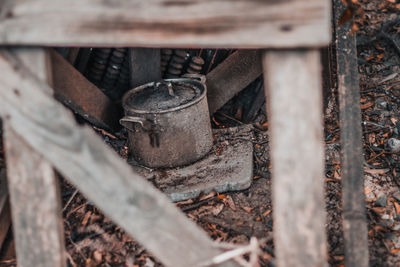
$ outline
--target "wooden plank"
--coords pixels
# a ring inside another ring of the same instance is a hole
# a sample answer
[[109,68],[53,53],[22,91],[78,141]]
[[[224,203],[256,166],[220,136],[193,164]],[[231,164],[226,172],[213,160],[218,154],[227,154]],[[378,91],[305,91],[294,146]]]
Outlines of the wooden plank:
[[[4,133],[6,156],[6,162],[12,212],[13,227],[18,261],[18,266],[66,266],[66,260],[64,250],[63,225],[62,224],[60,204],[60,195],[57,186],[57,181],[52,166],[31,148],[12,127],[12,125],[5,119],[4,124],[5,129]],[[21,58],[32,73],[37,72],[39,76],[43,81],[47,72],[46,63],[46,56],[43,50],[34,50],[24,49],[13,51]],[[49,90],[41,92],[49,97]],[[18,89],[13,89],[16,94]]]
[[54,86],[54,94],[57,99],[78,114],[91,123],[100,128],[115,129],[119,126],[118,121],[121,116],[121,111],[104,93],[88,80],[65,59],[55,51],[51,51],[50,53],[53,71],[52,74]]
[[0,43],[13,44],[77,46],[94,45],[98,46],[183,47],[215,47],[228,48],[302,47],[328,45],[330,39],[330,0],[317,0],[257,1],[239,0],[235,1],[225,0],[204,1],[200,0],[148,0],[116,1],[92,0],[83,1],[77,0],[4,0],[6,4],[1,13],[0,32]]
[[[6,122],[18,133],[22,133],[25,141],[56,167],[58,171],[76,186],[88,199],[94,203],[108,216],[123,228],[167,266],[199,266],[213,257],[220,254],[221,250],[215,247],[213,241],[199,228],[172,204],[168,198],[155,188],[144,178],[133,172],[130,166],[125,162],[94,133],[89,127],[77,125],[71,113],[63,106],[50,97],[43,89],[51,90],[48,86],[36,78],[23,67],[17,59],[3,50],[0,55],[0,70],[3,74],[0,78],[0,113]],[[220,266],[238,266],[233,263],[229,262]]]
[[[362,267],[369,266],[368,237],[368,230],[365,206],[363,160],[364,162],[362,139],[361,117],[360,94],[357,57],[356,34],[351,34],[351,21],[341,26],[336,26],[335,32],[336,40],[336,52],[338,87],[339,95],[341,150],[342,191],[343,211],[343,226],[345,245],[345,266]],[[334,0],[335,12],[335,25],[337,25],[341,15],[345,8],[340,0]]]
[[262,74],[261,51],[259,50],[238,50],[221,63],[212,71],[206,76],[207,90],[207,97],[210,113],[212,114],[220,108],[233,97]]
[[4,242],[10,227],[11,223],[11,216],[9,206],[8,191],[7,186],[6,173],[4,167],[0,172],[0,251]]
[[322,104],[321,71],[319,52],[315,50],[296,50],[292,51],[268,51],[263,55],[264,78],[269,111],[268,114],[270,126],[273,200],[274,237],[275,251],[277,259],[277,266],[304,266],[313,267],[326,266],[326,247],[325,226],[326,218],[324,210],[324,171]]
[[160,61],[161,63],[160,54],[160,49],[152,48],[130,48],[129,51],[129,63],[131,71],[131,81],[130,85],[131,89],[144,84],[150,82],[156,81],[161,79],[161,74]]

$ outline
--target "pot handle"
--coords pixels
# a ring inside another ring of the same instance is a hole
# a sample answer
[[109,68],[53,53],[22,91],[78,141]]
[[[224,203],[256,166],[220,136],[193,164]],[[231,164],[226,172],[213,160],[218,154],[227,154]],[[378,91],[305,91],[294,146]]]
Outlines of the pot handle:
[[154,85],[157,90],[161,84],[162,85],[166,86],[168,90],[168,94],[173,97],[175,96],[175,95],[172,84],[171,82],[159,81],[161,82],[156,82]]
[[139,117],[129,116],[125,116],[119,120],[119,122],[121,125],[129,130],[134,132],[136,130],[132,128],[132,123],[139,123],[142,127],[142,128],[146,130],[144,123],[146,122],[146,119]]
[[206,76],[201,74],[191,74],[187,73],[182,76],[184,78],[195,79],[199,80],[204,86],[206,83]]

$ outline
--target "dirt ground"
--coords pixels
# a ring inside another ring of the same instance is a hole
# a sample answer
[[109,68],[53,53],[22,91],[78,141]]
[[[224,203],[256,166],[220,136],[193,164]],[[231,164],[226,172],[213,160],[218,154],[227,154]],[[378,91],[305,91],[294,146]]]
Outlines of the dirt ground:
[[[353,28],[357,38],[361,96],[365,181],[366,209],[369,231],[370,266],[400,266],[400,154],[389,149],[387,141],[391,138],[400,139],[400,43],[399,36],[400,28],[399,1],[360,1],[357,6]],[[273,229],[271,197],[271,182],[268,139],[268,123],[265,112],[261,110],[253,122],[254,130],[254,178],[252,186],[248,190],[221,194],[213,193],[194,199],[177,203],[178,207],[200,226],[217,242],[246,243],[254,236],[264,241],[262,247],[261,266],[274,266],[274,246],[271,238]],[[60,178],[62,189],[65,238],[69,266],[162,266],[158,261],[82,196],[72,185]],[[325,108],[326,170],[325,168],[327,218],[326,227],[328,238],[328,259],[331,266],[344,266],[344,250],[342,225],[340,143],[337,90],[333,81],[329,85]],[[240,125],[240,112],[233,112],[229,105],[236,105],[234,100],[212,119],[214,127],[226,127]],[[125,131],[113,135],[97,129],[98,134],[123,157],[127,158],[127,145]],[[0,266],[15,266],[15,260],[0,261]],[[4,155],[0,152],[0,168],[4,167]]]

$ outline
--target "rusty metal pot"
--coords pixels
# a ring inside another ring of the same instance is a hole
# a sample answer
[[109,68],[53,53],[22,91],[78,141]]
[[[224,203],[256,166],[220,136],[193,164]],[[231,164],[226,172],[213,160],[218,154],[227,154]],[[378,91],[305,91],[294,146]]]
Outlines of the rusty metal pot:
[[126,116],[120,120],[121,125],[129,130],[129,151],[139,163],[149,167],[174,167],[189,164],[203,157],[212,148],[212,134],[206,95],[205,77],[198,75],[190,75],[185,78],[169,79],[149,83],[133,89],[126,93],[123,98],[123,105]]

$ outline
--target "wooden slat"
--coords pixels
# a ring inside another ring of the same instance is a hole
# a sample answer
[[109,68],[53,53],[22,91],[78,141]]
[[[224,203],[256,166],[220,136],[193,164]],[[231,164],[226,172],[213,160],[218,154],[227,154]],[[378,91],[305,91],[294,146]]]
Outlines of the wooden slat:
[[[197,266],[222,252],[214,246],[211,239],[172,204],[168,198],[155,188],[144,178],[133,172],[130,166],[120,158],[117,154],[104,144],[103,140],[94,134],[93,130],[85,126],[78,126],[70,112],[42,89],[50,90],[47,85],[37,79],[21,66],[19,62],[5,51],[0,54],[0,113],[6,122],[19,133],[23,134],[25,141],[56,167],[60,173],[70,180],[87,198],[98,206],[101,210],[129,233],[167,266]],[[237,266],[232,263],[227,263],[222,266]]]
[[206,76],[207,88],[207,95],[210,114],[212,114],[220,108],[233,97],[262,74],[261,54],[261,50],[239,50],[231,55]]
[[154,48],[129,48],[129,62],[131,73],[131,81],[130,83],[131,89],[146,83],[156,81],[161,79],[161,75],[160,62],[161,62],[160,55],[160,49]]
[[5,0],[0,26],[0,44],[57,45],[92,45],[103,46],[116,45],[120,46],[213,47],[236,47],[247,48],[319,46],[328,44],[330,39],[330,0],[246,1],[216,0],[212,1],[192,0],[133,0],[129,1],[119,0],[112,1],[96,0],[83,1],[79,0]]
[[119,126],[118,121],[121,116],[121,109],[109,99],[104,93],[88,80],[65,59],[61,55],[54,51],[50,52],[51,61],[53,68],[52,74],[54,91],[55,97],[61,102],[88,121],[98,127],[109,129],[115,129]]
[[[351,33],[351,21],[341,26],[336,26],[335,32],[336,38],[336,57],[339,99],[340,119],[341,157],[343,213],[343,226],[345,245],[345,265],[355,267],[365,267],[369,266],[368,238],[368,231],[365,206],[363,160],[364,161],[362,139],[360,94],[358,70],[356,39],[356,34]],[[335,25],[337,25],[340,17],[345,8],[340,0],[334,0],[335,12]]]
[[300,50],[296,51],[269,51],[264,54],[263,61],[266,95],[269,110],[268,114],[270,125],[272,174],[274,232],[274,241],[277,260],[277,266],[302,266],[315,267],[325,266],[326,260],[325,214],[323,172],[324,167],[323,144],[321,71],[319,54],[317,50]]
[[[60,205],[60,196],[57,185],[57,181],[51,165],[32,149],[20,136],[12,127],[12,125],[5,119],[4,124],[5,131],[4,133],[8,181],[11,203],[14,234],[18,262],[18,266],[29,266],[58,267],[66,266],[66,260],[64,250],[63,228],[62,223]],[[34,50],[23,49],[14,51],[32,72],[36,72],[43,81],[47,73],[46,66],[46,56],[43,50],[38,49]],[[17,89],[8,88],[17,94]],[[48,90],[42,93],[48,95]]]
[[6,174],[5,169],[1,169],[3,170],[0,170],[0,251],[2,248],[2,246],[5,239],[9,230],[9,229],[11,222],[11,216],[9,206],[8,192],[7,185]]

